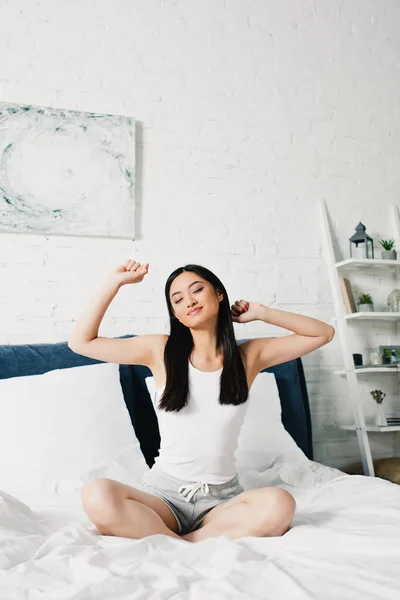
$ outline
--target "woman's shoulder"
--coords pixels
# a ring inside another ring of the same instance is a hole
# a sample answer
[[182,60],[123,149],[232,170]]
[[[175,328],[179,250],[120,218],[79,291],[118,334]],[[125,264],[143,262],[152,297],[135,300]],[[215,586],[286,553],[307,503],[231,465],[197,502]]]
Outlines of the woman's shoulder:
[[169,335],[167,334],[160,334],[156,337],[158,338],[156,341],[156,348],[162,351],[163,353],[166,344],[169,338]]
[[237,342],[237,345],[241,353],[245,354],[246,358],[248,359],[251,354],[252,348],[252,343],[251,345],[252,340],[243,340],[245,341]]
[[164,352],[165,346],[169,338],[169,335],[165,334],[157,334],[159,335],[155,336],[154,343],[154,355],[155,355],[157,359],[161,359],[163,363]]
[[256,355],[254,349],[254,344],[252,344],[252,340],[246,340],[237,344],[244,358],[245,368],[247,375],[249,387],[250,388],[258,372],[256,365]]
[[154,351],[152,364],[150,365],[150,369],[154,377],[157,389],[165,385],[166,377],[166,373],[164,361],[164,352],[165,346],[170,336],[166,334],[159,334]]

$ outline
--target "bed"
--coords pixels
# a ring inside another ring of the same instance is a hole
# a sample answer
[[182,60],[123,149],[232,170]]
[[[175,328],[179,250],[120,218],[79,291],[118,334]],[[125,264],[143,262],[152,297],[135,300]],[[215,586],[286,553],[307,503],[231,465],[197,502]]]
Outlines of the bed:
[[[139,540],[101,535],[83,511],[79,494],[83,484],[96,477],[110,477],[134,485],[157,456],[160,438],[152,401],[150,370],[140,365],[112,365],[77,355],[63,342],[51,344],[0,345],[0,597],[5,600],[22,599],[173,599],[208,600],[261,598],[300,599],[398,600],[400,596],[400,487],[386,480],[348,474],[313,461],[310,409],[301,358],[264,370],[255,393],[252,417],[238,460],[240,480],[245,489],[276,485],[288,490],[296,499],[296,514],[290,530],[283,537],[230,540],[224,536],[193,544],[158,534]],[[275,389],[279,408],[273,415]],[[259,454],[255,454],[250,444],[259,444]],[[121,403],[114,400],[120,392]]]

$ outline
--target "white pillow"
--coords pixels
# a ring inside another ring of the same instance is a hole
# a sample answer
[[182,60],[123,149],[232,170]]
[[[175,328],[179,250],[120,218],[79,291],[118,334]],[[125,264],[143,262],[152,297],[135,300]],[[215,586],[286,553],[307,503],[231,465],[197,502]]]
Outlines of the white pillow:
[[[248,406],[238,440],[238,446],[235,454],[236,466],[238,474],[251,470],[263,471],[267,469],[280,457],[284,459],[295,458],[308,460],[306,456],[283,426],[281,419],[281,404],[276,379],[273,373],[264,373],[257,375],[249,391]],[[145,381],[153,403],[155,399],[155,384],[154,377],[147,377]]]
[[270,468],[279,457],[283,460],[288,460],[294,458],[308,459],[284,427],[281,418],[281,404],[275,374],[263,372],[257,375],[249,391],[248,406],[238,440],[238,445],[235,455],[237,470],[239,474],[249,470],[256,470],[260,472]]
[[0,380],[0,488],[12,493],[19,489],[38,489],[59,493],[79,491],[87,481],[100,477],[107,477],[133,485],[141,480],[148,467],[141,451],[124,400],[119,375],[119,365],[114,363],[102,363],[93,365],[53,370],[44,374]]

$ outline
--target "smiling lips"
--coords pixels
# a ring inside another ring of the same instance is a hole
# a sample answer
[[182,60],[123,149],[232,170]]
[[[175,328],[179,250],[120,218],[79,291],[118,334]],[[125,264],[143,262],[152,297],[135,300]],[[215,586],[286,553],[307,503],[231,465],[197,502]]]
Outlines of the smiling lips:
[[188,315],[193,315],[199,313],[202,308],[203,307],[198,307],[194,309],[193,309],[190,311],[189,311]]

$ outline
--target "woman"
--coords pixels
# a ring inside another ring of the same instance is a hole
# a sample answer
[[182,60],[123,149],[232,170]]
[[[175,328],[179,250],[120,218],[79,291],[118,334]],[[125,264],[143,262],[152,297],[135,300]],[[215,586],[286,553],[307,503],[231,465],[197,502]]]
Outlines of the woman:
[[[277,487],[243,491],[235,469],[234,455],[241,426],[243,422],[248,392],[257,374],[265,368],[300,357],[328,343],[333,338],[334,329],[324,322],[304,316],[267,307],[259,303],[239,300],[230,307],[227,293],[221,281],[209,270],[198,265],[189,265],[176,269],[166,281],[165,293],[170,321],[170,335],[153,334],[121,339],[98,337],[100,323],[109,305],[122,285],[140,283],[148,272],[149,265],[131,259],[113,271],[100,292],[91,302],[77,324],[68,345],[76,353],[103,361],[125,364],[143,364],[152,371],[156,385],[155,406],[161,437],[160,451],[154,465],[145,475],[142,483],[135,488],[109,479],[98,479],[90,482],[81,490],[84,510],[102,534],[136,538],[159,534],[194,542],[221,535],[236,539],[246,536],[281,536],[290,528],[295,509],[295,499],[287,491]],[[291,335],[278,338],[258,338],[237,344],[232,322],[243,323],[261,320],[295,332]]]

